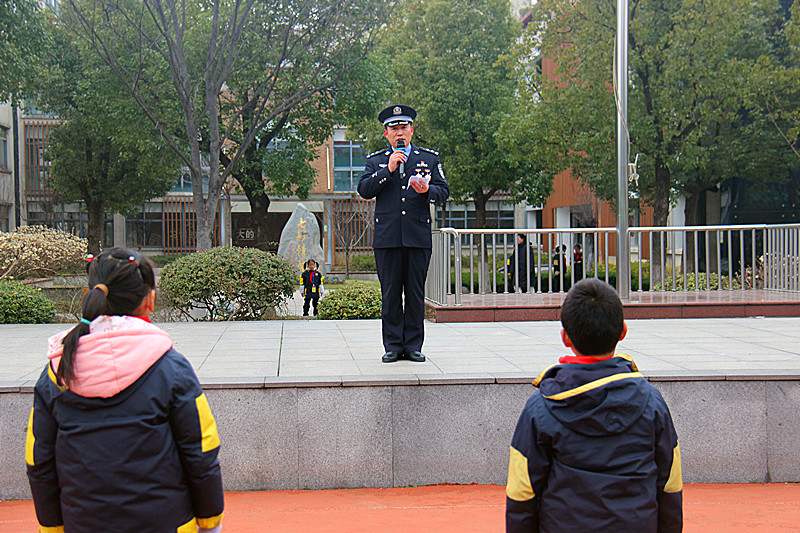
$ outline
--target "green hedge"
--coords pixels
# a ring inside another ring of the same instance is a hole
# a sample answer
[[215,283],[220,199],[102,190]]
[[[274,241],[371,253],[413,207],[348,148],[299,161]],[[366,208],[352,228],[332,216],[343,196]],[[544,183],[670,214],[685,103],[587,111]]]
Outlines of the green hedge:
[[37,289],[23,284],[17,281],[0,280],[0,323],[5,324],[48,323],[52,322],[55,314],[54,304]]
[[[683,290],[691,291],[698,289],[703,290],[708,287],[707,282],[710,282],[710,289],[715,290],[720,288],[720,279],[716,273],[707,274],[700,272],[696,277],[694,273],[683,275],[679,275],[674,278],[671,276],[665,278],[664,283],[664,288],[662,289],[660,281],[654,285],[654,290]],[[730,288],[730,278],[727,276],[722,276],[721,281],[721,287],[724,291]],[[733,288],[737,289],[741,288],[739,280],[734,278],[733,283]]]
[[225,246],[185,256],[166,266],[160,276],[159,286],[168,305],[190,320],[212,321],[233,320],[256,320],[265,318],[271,311],[293,295],[298,273],[289,262],[273,254],[252,248],[242,248]]
[[360,284],[346,286],[336,290],[320,300],[318,318],[329,320],[354,319],[376,319],[381,317],[381,292],[379,288]]
[[353,271],[369,272],[376,271],[376,264],[374,254],[360,254],[351,256],[349,262],[350,270]]

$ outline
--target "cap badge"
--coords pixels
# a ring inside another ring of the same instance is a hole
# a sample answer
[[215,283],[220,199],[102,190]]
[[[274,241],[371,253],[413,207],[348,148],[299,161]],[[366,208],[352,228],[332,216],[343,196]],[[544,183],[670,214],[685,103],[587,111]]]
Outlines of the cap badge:
[[402,111],[400,107],[399,106],[395,106],[397,107],[394,107],[393,112],[394,115],[398,115],[402,114]]

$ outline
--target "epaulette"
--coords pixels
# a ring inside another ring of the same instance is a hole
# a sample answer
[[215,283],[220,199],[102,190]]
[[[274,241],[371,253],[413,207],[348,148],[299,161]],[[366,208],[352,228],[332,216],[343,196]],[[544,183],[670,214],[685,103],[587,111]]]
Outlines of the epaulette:
[[416,147],[420,149],[419,150],[430,153],[437,156],[440,154],[437,151],[430,149],[422,147]]
[[387,148],[383,148],[383,149],[378,150],[367,155],[366,158],[367,159],[379,154],[383,153],[386,149]]

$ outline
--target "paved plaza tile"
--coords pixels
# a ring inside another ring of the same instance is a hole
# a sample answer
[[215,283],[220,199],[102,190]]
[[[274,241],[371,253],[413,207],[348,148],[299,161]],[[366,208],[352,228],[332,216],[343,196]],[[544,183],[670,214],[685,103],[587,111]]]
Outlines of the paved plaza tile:
[[[334,380],[349,376],[405,376],[497,373],[521,373],[532,378],[569,351],[561,345],[559,322],[435,323],[426,322],[425,363],[400,362],[382,365],[381,325],[379,320],[332,321],[287,319],[270,321],[203,323],[174,322],[158,324],[172,336],[176,349],[186,355],[203,383],[240,377],[249,379],[329,377]],[[632,356],[644,374],[663,377],[697,374],[737,377],[752,375],[800,376],[800,318],[712,318],[708,319],[630,320],[628,336],[618,345],[618,351]],[[69,326],[62,324],[43,325],[0,325],[0,383],[4,387],[31,386],[44,367],[47,337]]]

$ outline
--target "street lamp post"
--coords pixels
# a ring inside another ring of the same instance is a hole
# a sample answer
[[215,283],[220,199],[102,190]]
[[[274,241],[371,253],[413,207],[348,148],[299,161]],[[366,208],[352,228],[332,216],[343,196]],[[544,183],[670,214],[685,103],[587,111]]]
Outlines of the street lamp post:
[[620,298],[625,299],[629,298],[631,282],[630,277],[630,241],[628,231],[628,163],[629,158],[627,96],[628,79],[627,75],[628,67],[628,0],[617,0],[617,26],[615,64],[615,76],[616,106],[617,172],[618,183],[617,194],[617,231],[618,235],[617,244],[617,288]]

